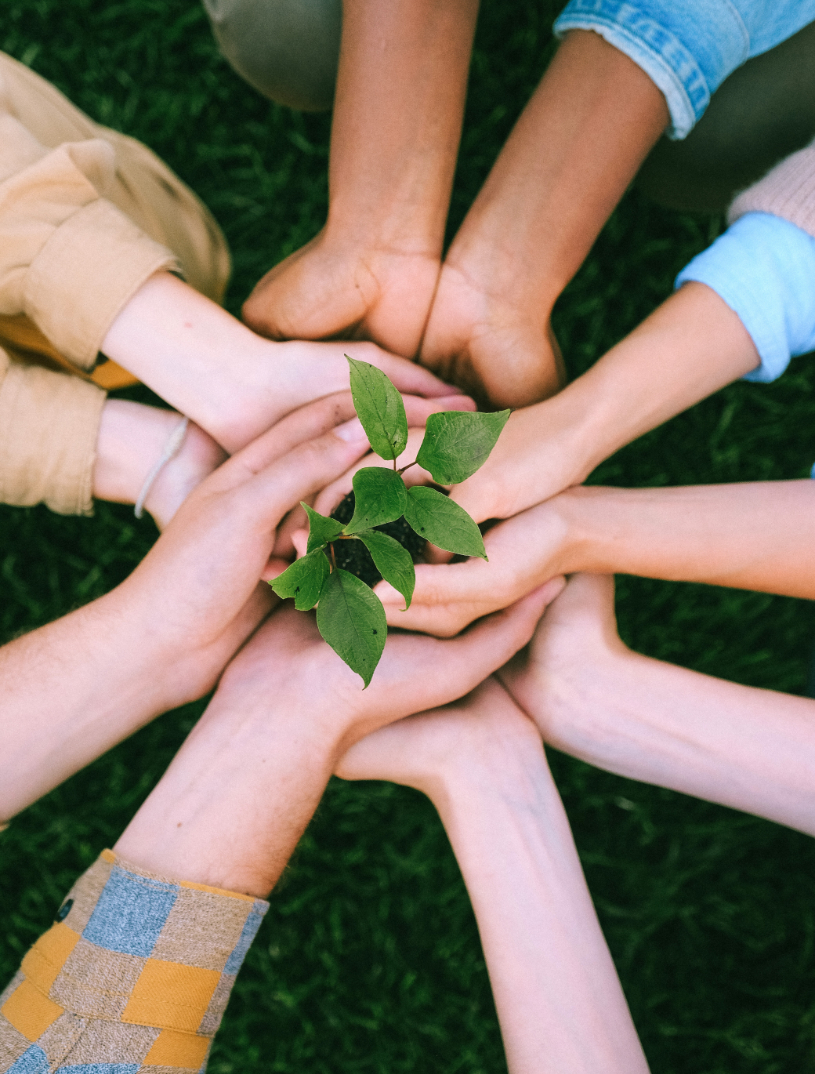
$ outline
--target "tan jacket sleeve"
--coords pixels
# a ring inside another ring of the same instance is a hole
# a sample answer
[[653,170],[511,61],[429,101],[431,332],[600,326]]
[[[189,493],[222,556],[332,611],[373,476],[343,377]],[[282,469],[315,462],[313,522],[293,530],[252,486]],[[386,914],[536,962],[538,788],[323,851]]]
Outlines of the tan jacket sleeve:
[[0,95],[0,314],[26,314],[64,356],[84,370],[93,369],[102,341],[112,321],[137,290],[155,271],[179,267],[171,251],[147,236],[104,196],[116,173],[113,147],[102,139],[90,139],[45,149],[4,106]]
[[31,506],[43,502],[56,512],[64,514],[92,514],[92,480],[99,426],[106,393],[94,385],[77,377],[15,362],[0,349],[0,502],[17,506]]
[[762,179],[738,195],[731,205],[728,214],[728,225],[748,212],[763,212],[784,218],[815,237],[815,142],[805,148],[789,156],[776,166]]

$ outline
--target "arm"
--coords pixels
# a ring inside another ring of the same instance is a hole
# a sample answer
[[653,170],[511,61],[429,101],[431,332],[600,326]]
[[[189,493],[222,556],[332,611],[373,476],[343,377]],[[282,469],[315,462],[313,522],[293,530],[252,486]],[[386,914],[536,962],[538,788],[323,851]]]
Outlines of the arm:
[[354,0],[343,4],[343,26],[331,140],[328,220],[321,234],[262,278],[243,309],[247,323],[262,334],[278,338],[325,338],[342,334],[372,339],[398,353],[411,357],[417,352],[438,277],[444,231],[463,114],[468,68],[478,0],[402,0],[384,5],[373,0]]
[[213,686],[225,664],[269,610],[272,594],[257,582],[266,570],[279,520],[293,506],[347,469],[368,447],[357,419],[333,429],[354,412],[349,396],[324,400],[290,416],[217,470],[191,494],[164,533],[130,577],[105,597],[0,649],[3,704],[0,719],[0,818],[10,817],[161,712],[202,695]]
[[495,682],[489,682],[461,703],[399,722],[357,743],[342,759],[336,772],[346,779],[389,779],[426,792],[439,812],[459,863],[478,923],[511,1074],[534,1074],[546,1068],[562,1074],[634,1074],[648,1069],[587,888],[569,826],[535,729]]
[[[229,452],[240,449],[289,412],[314,400],[349,387],[348,366],[344,356],[350,344],[333,343],[273,342],[261,338],[212,301],[169,273],[159,273],[146,282],[119,313],[101,342],[102,352],[138,377],[175,408],[192,418]],[[414,364],[385,353],[369,342],[352,345],[353,356],[382,368],[401,391],[434,397],[449,396],[451,389]]]
[[605,222],[669,120],[664,95],[636,62],[592,32],[576,31],[567,35],[502,151],[447,254],[422,349],[421,362],[472,390],[480,389],[496,407],[527,405],[554,393],[562,382],[562,368],[547,327],[554,302],[581,264]]
[[451,496],[479,521],[510,516],[584,480],[595,467],[621,447],[752,370],[760,363],[757,349],[739,316],[708,285],[690,281],[583,374],[552,399],[513,413],[489,459],[477,474],[454,489]]
[[[356,738],[421,706],[446,700],[468,690],[530,639],[544,603],[538,596],[449,643],[406,636],[392,638],[371,688],[362,692],[353,674],[320,639],[312,616],[285,609],[264,624],[227,670],[209,707],[165,774],[116,845],[116,855],[108,850],[76,884],[57,915],[58,921],[34,946],[0,999],[0,1025],[5,1057],[58,1065],[70,1050],[71,1062],[104,1065],[121,1062],[171,1069],[202,1069],[237,973],[267,907],[261,900],[275,883],[317,805],[336,759]],[[46,1030],[65,1013],[74,1030],[67,1037]]]
[[730,683],[632,653],[618,638],[614,616],[612,578],[576,575],[543,619],[527,658],[517,660],[501,673],[502,680],[551,745],[607,770],[761,816],[815,836],[815,701]]
[[517,599],[554,576],[578,572],[627,574],[748,589],[815,600],[815,482],[809,480],[649,489],[575,487],[490,529],[484,538],[489,562],[473,559],[453,565],[419,565],[416,569],[416,585],[410,610],[401,613],[400,595],[384,582],[376,588],[392,624],[448,637],[473,620]]

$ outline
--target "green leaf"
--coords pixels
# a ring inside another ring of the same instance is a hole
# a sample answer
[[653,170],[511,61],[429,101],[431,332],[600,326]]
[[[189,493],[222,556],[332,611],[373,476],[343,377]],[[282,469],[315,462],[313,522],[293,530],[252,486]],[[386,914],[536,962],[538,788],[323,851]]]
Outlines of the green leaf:
[[384,533],[376,531],[370,531],[358,535],[371,554],[375,565],[385,580],[402,594],[406,602],[405,611],[410,605],[415,584],[415,570],[411,556],[398,541]]
[[436,482],[444,485],[460,483],[477,471],[489,455],[510,415],[510,409],[494,413],[444,412],[431,415],[427,420],[425,435],[416,460],[425,469],[430,472]]
[[322,515],[314,510],[301,500],[301,505],[306,511],[309,521],[309,533],[307,547],[307,552],[310,553],[317,549],[334,540],[343,532],[343,524],[334,519]]
[[330,574],[323,587],[317,611],[317,626],[323,638],[353,671],[361,676],[366,688],[369,684],[384,648],[387,632],[385,612],[382,603],[365,583],[345,570],[337,569]]
[[321,549],[317,549],[291,564],[281,575],[269,582],[276,594],[282,598],[294,597],[296,610],[305,611],[313,608],[319,599],[323,585],[329,573],[329,562],[325,554]]
[[465,510],[438,491],[422,486],[413,486],[408,490],[407,503],[404,515],[408,523],[417,533],[442,549],[462,555],[488,559],[482,537],[477,525]]
[[355,408],[373,451],[384,459],[393,460],[399,456],[407,444],[408,428],[404,405],[400,394],[385,374],[377,368],[367,363],[355,360],[346,355],[350,365],[350,383]]
[[407,499],[407,491],[404,482],[399,474],[384,467],[364,467],[353,476],[353,487],[355,498],[355,508],[353,517],[343,531],[347,536],[400,518],[404,512]]

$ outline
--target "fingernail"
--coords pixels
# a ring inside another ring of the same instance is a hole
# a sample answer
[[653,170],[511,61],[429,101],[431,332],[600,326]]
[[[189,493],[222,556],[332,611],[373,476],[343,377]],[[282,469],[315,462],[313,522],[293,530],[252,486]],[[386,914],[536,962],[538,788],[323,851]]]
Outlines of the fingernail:
[[355,418],[334,428],[334,432],[337,437],[344,441],[351,443],[356,442],[367,441],[367,437],[359,418]]

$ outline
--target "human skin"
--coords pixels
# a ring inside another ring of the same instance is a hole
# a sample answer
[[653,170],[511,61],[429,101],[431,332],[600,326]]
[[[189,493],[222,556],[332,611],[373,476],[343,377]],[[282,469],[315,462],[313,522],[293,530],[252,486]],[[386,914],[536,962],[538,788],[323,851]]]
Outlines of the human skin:
[[619,641],[614,614],[612,577],[576,574],[547,612],[528,651],[500,672],[501,681],[535,723],[547,744],[606,770],[760,816],[815,836],[815,701],[731,683],[636,654]]
[[755,345],[737,314],[713,290],[702,283],[691,282],[682,286],[627,336],[552,399],[513,412],[488,460],[473,476],[453,489],[451,496],[479,522],[492,518],[507,518],[573,485],[581,484],[597,465],[623,446],[756,368],[760,360]]
[[418,351],[438,277],[447,212],[461,129],[468,69],[478,4],[476,0],[346,0],[333,116],[329,171],[329,207],[326,225],[313,240],[271,270],[260,280],[244,307],[244,319],[257,333],[274,338],[314,339],[344,337],[370,339],[399,354],[414,358]]
[[449,565],[416,565],[416,588],[410,609],[404,613],[401,595],[382,582],[377,589],[391,624],[444,636],[455,634],[472,620],[514,601],[556,574],[582,572],[597,574],[617,573],[754,590],[815,600],[815,481],[805,480],[645,489],[577,486],[490,529],[484,537],[489,562],[476,559]]
[[391,636],[370,686],[363,691],[359,679],[320,638],[313,614],[296,612],[290,605],[273,613],[228,667],[207,710],[114,849],[128,860],[149,871],[263,897],[272,889],[317,806],[338,758],[359,738],[418,709],[446,702],[467,692],[528,643],[548,598],[556,591],[550,585],[450,642],[407,634]]
[[[216,304],[168,272],[160,272],[149,279],[118,314],[102,342],[102,352],[132,373],[175,408],[192,419],[230,454],[248,444],[286,414],[318,398],[349,388],[349,367],[344,355],[350,345],[342,343],[274,342],[261,338]],[[356,343],[351,357],[376,365],[388,375],[400,391],[431,398],[447,396],[456,391],[414,364],[386,353],[372,343]]]
[[[123,503],[136,503],[146,479],[182,419],[178,412],[109,397],[103,406],[97,442],[92,484],[94,498]],[[152,515],[159,529],[163,529],[188,494],[226,458],[226,453],[215,440],[193,422],[188,425],[180,451],[161,468],[144,503],[145,510]],[[439,397],[403,396],[407,419],[412,426],[423,428],[430,413],[446,410],[472,410],[475,404],[466,396],[457,394]],[[342,410],[349,410],[350,394],[346,392]]]
[[517,124],[449,250],[434,293],[461,118],[476,4],[462,2],[378,5],[370,0],[346,5],[330,162],[330,208],[327,226],[313,241],[264,276],[244,309],[246,321],[264,335],[317,338],[354,332],[406,355],[414,355],[423,336],[419,360],[493,406],[524,406],[551,395],[561,385],[564,371],[548,321],[555,300],[581,264],[603,224],[667,124],[668,111],[662,94],[634,62],[592,32],[576,31],[568,34]]
[[259,579],[275,566],[269,562],[277,524],[291,507],[326,484],[363,454],[368,445],[358,419],[347,420],[353,412],[349,394],[320,401],[293,413],[214,472],[190,494],[152,549],[127,579],[107,595],[0,648],[0,678],[3,700],[0,716],[0,818],[9,818],[163,711],[199,697],[214,687],[224,666],[277,601]]
[[563,368],[549,323],[554,302],[582,263],[597,236],[648,153],[666,127],[669,117],[665,98],[648,76],[627,56],[590,31],[574,31],[567,34],[501,152],[446,255],[420,355],[421,363],[500,407],[529,405],[553,394],[563,383]]
[[384,779],[410,786],[427,794],[439,812],[459,864],[477,920],[511,1074],[537,1074],[544,1069],[564,1074],[643,1074],[648,1068],[588,891],[562,802],[549,770],[538,731],[495,680],[488,680],[468,697],[455,704],[394,723],[356,743],[342,758],[335,772],[345,779]]

